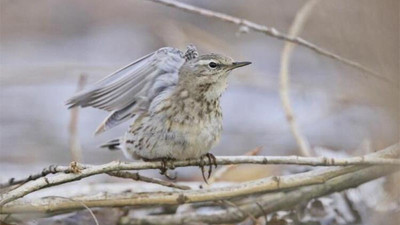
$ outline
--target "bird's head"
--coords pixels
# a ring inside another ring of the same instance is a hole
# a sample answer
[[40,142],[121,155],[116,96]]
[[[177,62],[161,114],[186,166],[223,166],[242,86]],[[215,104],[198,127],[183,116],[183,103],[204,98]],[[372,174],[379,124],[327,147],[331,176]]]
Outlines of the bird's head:
[[202,55],[190,60],[185,62],[180,69],[179,77],[180,83],[193,88],[206,85],[218,87],[225,89],[228,75],[232,70],[237,68],[251,64],[251,62],[235,62],[232,58],[217,54],[208,54],[206,55]]

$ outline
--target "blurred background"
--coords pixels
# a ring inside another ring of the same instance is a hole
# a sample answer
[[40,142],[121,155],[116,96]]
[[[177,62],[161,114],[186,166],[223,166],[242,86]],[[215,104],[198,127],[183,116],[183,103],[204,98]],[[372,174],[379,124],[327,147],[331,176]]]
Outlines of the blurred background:
[[[65,101],[76,92],[80,77],[83,73],[87,78],[86,86],[144,55],[164,46],[172,46],[184,50],[187,44],[194,43],[201,53],[215,52],[230,56],[239,61],[252,61],[253,65],[236,71],[231,75],[229,87],[221,99],[224,116],[224,130],[221,143],[211,151],[217,155],[242,155],[257,147],[262,147],[261,155],[279,155],[300,154],[285,118],[279,96],[279,76],[280,56],[284,42],[256,32],[241,33],[237,26],[147,1],[129,0],[57,0],[38,0],[34,1],[12,0],[0,0],[0,172],[0,182],[12,177],[20,177],[52,164],[68,165],[73,159],[70,149],[81,149],[80,162],[100,164],[119,159],[125,160],[120,152],[111,152],[97,148],[100,144],[123,134],[130,123],[126,123],[99,136],[94,137],[93,132],[108,113],[94,109],[80,109],[75,118],[76,132],[70,132],[71,112],[65,105]],[[348,59],[358,62],[375,71],[391,82],[385,82],[302,47],[297,47],[293,55],[290,68],[291,84],[291,98],[298,123],[313,148],[319,150],[329,149],[334,156],[360,155],[389,146],[399,140],[400,115],[399,68],[399,0],[367,0],[359,1],[336,0],[332,1],[322,1],[314,8],[300,37]],[[202,1],[189,0],[184,2],[233,15],[275,28],[286,34],[298,10],[307,1],[301,0],[263,0],[241,1],[236,0]],[[279,167],[268,167],[242,166],[234,172],[234,176],[226,175],[226,180],[251,179],[278,173]],[[179,169],[179,180],[201,179],[198,169]],[[115,182],[115,178],[100,176],[92,179]]]
[[[217,155],[242,155],[258,146],[262,147],[261,155],[278,155],[299,154],[298,148],[285,119],[279,96],[279,75],[280,55],[284,42],[256,32],[240,33],[237,26],[147,1],[121,0],[108,1],[104,0],[40,0],[34,1],[12,0],[1,0],[0,20],[0,152],[0,171],[8,171],[0,175],[2,180],[53,164],[67,165],[71,161],[69,124],[71,119],[71,112],[65,105],[65,101],[76,92],[80,75],[87,75],[87,86],[123,66],[163,46],[172,46],[184,50],[187,44],[194,43],[201,53],[215,52],[228,55],[240,61],[252,61],[253,65],[234,72],[230,79],[230,85],[222,99],[222,106],[224,113],[224,130],[221,142],[212,152]],[[292,57],[291,70],[291,98],[299,125],[313,148],[324,148],[351,155],[358,155],[390,145],[399,140],[399,0],[373,0],[355,1],[337,0],[333,1],[321,1],[312,11],[301,37],[339,55],[365,65],[391,81],[387,82],[380,80],[302,47],[297,47]],[[286,33],[298,10],[305,2],[304,0],[200,1],[193,0],[184,2],[233,15],[275,28]],[[99,110],[87,108],[79,111],[77,126],[77,135],[82,151],[82,162],[99,164],[123,158],[121,152],[111,152],[97,148],[100,144],[119,136],[127,129],[129,122],[96,137],[92,133],[108,113]],[[182,172],[181,179],[192,179],[201,175],[196,171],[195,175]],[[267,175],[263,172],[252,172],[249,178]]]

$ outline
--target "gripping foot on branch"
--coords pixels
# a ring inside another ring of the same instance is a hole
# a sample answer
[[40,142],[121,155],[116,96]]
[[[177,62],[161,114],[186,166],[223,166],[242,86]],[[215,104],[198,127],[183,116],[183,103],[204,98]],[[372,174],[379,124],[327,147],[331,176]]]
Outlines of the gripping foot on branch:
[[[200,157],[200,164],[199,166],[201,170],[203,179],[205,182],[206,183],[208,184],[207,180],[211,177],[212,171],[213,164],[214,165],[216,169],[217,167],[216,157],[212,154],[210,153],[206,153],[206,154]],[[205,167],[206,163],[205,159],[206,159],[207,158],[209,166],[208,173],[208,175],[206,179],[205,172],[204,165]]]
[[[168,169],[172,169],[174,168],[173,163],[174,159],[167,158],[163,158],[162,160],[161,158],[161,163],[160,174],[163,175],[170,180],[176,180],[177,176],[176,174],[171,176],[171,175],[168,174]],[[168,163],[170,163],[170,167],[168,167]]]

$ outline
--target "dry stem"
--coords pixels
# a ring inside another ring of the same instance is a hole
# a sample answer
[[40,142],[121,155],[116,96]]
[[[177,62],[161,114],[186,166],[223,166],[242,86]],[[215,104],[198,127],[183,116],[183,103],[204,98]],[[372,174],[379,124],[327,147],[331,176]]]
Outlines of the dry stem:
[[[311,148],[307,139],[303,134],[298,124],[291,104],[290,97],[290,77],[289,73],[290,59],[293,51],[296,45],[290,42],[285,42],[281,57],[280,74],[280,94],[282,103],[286,118],[289,124],[292,133],[300,149],[300,153],[304,156],[312,156]],[[308,0],[304,5],[298,12],[290,28],[289,33],[289,37],[294,37],[299,35],[307,19],[315,5],[320,1],[318,0]]]
[[[72,160],[78,162],[82,162],[82,153],[81,146],[79,141],[78,132],[78,128],[79,108],[75,107],[71,109],[70,114],[70,121],[68,129],[70,134],[69,141],[70,153],[71,151]],[[81,91],[84,87],[86,83],[87,79],[87,77],[85,74],[81,74],[79,78],[78,84],[76,93],[77,92]]]
[[209,10],[194,6],[184,3],[173,0],[148,0],[168,6],[180,9],[184,11],[201,15],[212,18],[218,19],[222,21],[232,23],[240,26],[247,27],[253,31],[260,32],[272,37],[282,40],[288,41],[302,46],[312,50],[317,53],[328,57],[336,60],[357,69],[362,71],[376,78],[384,81],[389,83],[393,83],[391,80],[378,74],[378,73],[358,63],[340,56],[320,47],[301,38],[297,37],[290,37],[278,31],[274,28],[258,24],[251,21],[229,15],[222,13]]

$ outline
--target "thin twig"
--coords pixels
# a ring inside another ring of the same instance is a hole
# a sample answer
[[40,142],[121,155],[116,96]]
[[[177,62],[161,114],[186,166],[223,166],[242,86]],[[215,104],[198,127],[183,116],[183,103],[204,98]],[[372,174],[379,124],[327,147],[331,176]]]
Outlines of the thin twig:
[[241,216],[247,215],[248,219],[249,217],[251,221],[252,219],[253,224],[257,224],[257,220],[255,216],[252,213],[252,212],[242,210],[239,206],[231,201],[227,200],[222,200],[222,203],[229,206],[233,207],[239,211],[241,215],[239,216]]
[[[65,174],[66,173],[60,173],[50,177],[42,177],[24,184],[17,188],[2,195],[0,201],[0,206],[31,193],[41,189],[65,183],[82,179],[90,176],[121,170],[133,170],[154,169],[158,169],[162,168],[162,162],[140,162],[142,161],[128,163],[124,162],[116,161],[101,165],[74,164],[76,168],[79,168],[79,172]],[[309,157],[290,156],[286,157],[278,156],[239,156],[219,157],[215,158],[218,165],[239,164],[247,163],[248,164],[290,164],[301,165],[324,166],[337,166],[360,165],[400,165],[400,159],[390,159],[376,158],[373,153],[369,155],[360,157],[343,158]],[[185,160],[183,161],[176,161],[170,164],[173,168],[177,167],[192,166],[198,166],[202,164],[201,160]],[[399,144],[395,144],[388,148],[390,152],[397,152],[399,148]],[[208,165],[209,161],[204,163]]]
[[[221,179],[224,175],[238,166],[238,164],[234,164],[236,165],[232,165],[224,166],[215,171],[213,175],[208,179],[208,183],[209,185],[217,181],[221,180]],[[254,156],[258,154],[261,150],[262,148],[260,147],[258,147],[246,153],[245,156]]]
[[[277,177],[277,176],[242,183],[226,187],[217,187],[208,189],[192,190],[183,190],[136,193],[109,194],[106,196],[94,196],[80,197],[75,199],[83,202],[89,207],[114,207],[131,206],[158,205],[174,205],[188,203],[232,199],[231,198],[246,196],[259,193],[274,192],[308,185],[323,184],[329,180],[339,176],[361,170],[366,166],[348,166],[346,167],[324,168],[302,173]],[[25,190],[19,190],[19,192],[10,193],[3,195],[2,203],[4,203],[0,210],[2,214],[13,213],[38,212],[44,213],[80,209],[82,205],[67,201],[47,201],[43,200],[23,201],[9,202],[16,199],[16,195],[18,195]],[[389,157],[398,157],[400,149],[398,143],[376,153],[372,153],[364,158]],[[25,189],[29,189],[33,182],[25,184]],[[398,170],[400,167],[391,165],[392,168]],[[60,174],[56,176],[71,175],[72,174]],[[64,180],[61,176],[56,181],[60,179]],[[48,182],[56,182],[52,180]],[[49,184],[54,185],[54,183]]]
[[253,31],[260,32],[272,37],[282,40],[288,41],[302,46],[312,50],[317,53],[328,57],[336,60],[357,69],[367,73],[376,78],[384,81],[390,83],[394,83],[389,79],[380,75],[376,72],[358,63],[340,56],[320,47],[301,38],[297,37],[290,37],[278,31],[274,27],[269,27],[255,23],[251,21],[229,15],[222,13],[209,10],[191,5],[173,0],[147,0],[154,2],[162,4],[170,7],[177,8],[183,10],[187,12],[193,13],[212,18],[218,19],[222,21],[232,23],[243,27],[247,27]]
[[94,221],[96,225],[99,225],[99,223],[97,219],[97,218],[92,210],[86,205],[81,201],[78,201],[71,198],[60,196],[48,196],[44,198],[59,198],[68,200],[74,202],[80,203],[84,208],[88,210]]
[[[300,151],[301,155],[306,156],[312,156],[311,148],[307,139],[305,135],[301,131],[296,119],[294,111],[291,104],[290,97],[290,77],[289,73],[290,60],[291,56],[296,44],[289,42],[285,42],[282,52],[281,58],[280,71],[280,94],[282,103],[286,118],[289,124],[292,133],[296,141]],[[289,30],[289,36],[294,37],[299,35],[307,19],[315,5],[320,1],[318,0],[308,0],[304,5],[297,13],[293,22]]]
[[[82,162],[82,153],[81,146],[79,141],[78,132],[78,128],[79,108],[75,107],[71,109],[70,116],[70,121],[69,126],[68,128],[70,137],[69,138],[69,145],[72,158],[72,160],[78,162]],[[77,92],[81,91],[84,87],[86,83],[87,79],[87,77],[85,74],[81,74],[79,78],[77,88]]]
[[70,167],[53,165],[51,165],[48,167],[43,169],[40,173],[32,174],[25,178],[19,179],[14,178],[10,178],[8,182],[0,184],[0,188],[5,188],[11,186],[25,183],[29,181],[35,180],[39,178],[44,177],[50,174],[60,173],[69,173],[70,171]]
[[189,190],[192,188],[191,187],[170,182],[155,178],[151,178],[149,177],[143,176],[136,172],[135,173],[123,171],[113,171],[107,173],[108,175],[116,177],[132,179],[137,181],[141,181],[149,183],[152,183],[168,187],[184,190]]

